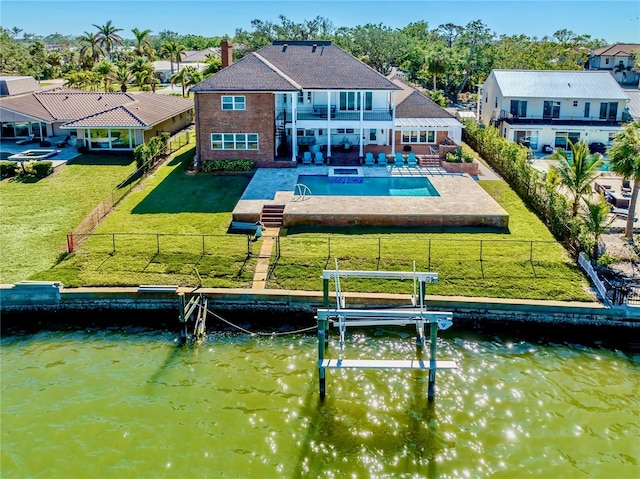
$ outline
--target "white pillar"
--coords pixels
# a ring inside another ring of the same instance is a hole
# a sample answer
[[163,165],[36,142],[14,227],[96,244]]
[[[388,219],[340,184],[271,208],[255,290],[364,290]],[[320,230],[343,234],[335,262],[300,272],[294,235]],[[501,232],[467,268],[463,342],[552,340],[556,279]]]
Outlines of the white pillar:
[[329,164],[329,159],[331,156],[331,91],[328,90],[327,93],[327,164]]
[[362,91],[361,91],[359,92],[358,92],[360,99],[359,103],[360,103],[360,120],[359,128],[360,126],[359,156],[362,157],[364,156],[363,151],[364,136],[363,125],[364,103],[364,96]]
[[396,130],[395,125],[396,103],[396,91],[392,91],[392,118],[391,141],[391,155],[395,157],[395,136]]
[[481,124],[480,113],[480,104],[482,100],[483,92],[483,85],[479,84],[477,84],[477,94],[476,115],[476,121]]
[[[296,163],[297,159],[297,129],[296,125],[297,113],[297,92],[291,92],[291,109],[292,113],[291,134],[292,158],[292,162]],[[285,125],[285,133],[286,131],[286,123]]]

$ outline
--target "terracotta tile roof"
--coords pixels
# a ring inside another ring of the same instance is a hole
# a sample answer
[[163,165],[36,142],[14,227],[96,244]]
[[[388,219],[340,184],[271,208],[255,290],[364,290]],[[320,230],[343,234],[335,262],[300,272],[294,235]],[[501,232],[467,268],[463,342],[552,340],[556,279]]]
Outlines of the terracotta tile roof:
[[640,50],[640,44],[626,44],[619,43],[603,47],[593,50],[593,55],[598,56],[604,55],[609,56],[631,56],[633,51],[637,51]]
[[395,90],[399,88],[381,74],[348,53],[328,41],[278,41],[246,56],[194,87],[191,91],[288,91],[304,89],[337,89]]
[[402,88],[402,92],[398,92],[397,97],[396,118],[454,118],[451,114],[438,105],[426,95],[418,90],[409,85],[398,77],[392,77],[393,83]]
[[87,126],[114,127],[150,127],[176,115],[193,108],[193,100],[145,92],[127,93],[116,92],[110,93],[89,92],[67,89],[57,89],[48,91],[0,99],[0,107],[36,118],[46,122],[68,121],[75,127]]

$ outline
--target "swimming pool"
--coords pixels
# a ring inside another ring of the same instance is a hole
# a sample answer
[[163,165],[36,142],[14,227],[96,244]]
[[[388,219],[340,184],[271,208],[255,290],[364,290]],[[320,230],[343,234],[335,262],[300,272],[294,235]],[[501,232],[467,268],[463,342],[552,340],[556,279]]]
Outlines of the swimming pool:
[[362,177],[362,182],[330,182],[328,175],[299,175],[296,183],[306,185],[311,190],[311,195],[328,196],[370,196],[417,197],[440,196],[428,178],[422,177]]

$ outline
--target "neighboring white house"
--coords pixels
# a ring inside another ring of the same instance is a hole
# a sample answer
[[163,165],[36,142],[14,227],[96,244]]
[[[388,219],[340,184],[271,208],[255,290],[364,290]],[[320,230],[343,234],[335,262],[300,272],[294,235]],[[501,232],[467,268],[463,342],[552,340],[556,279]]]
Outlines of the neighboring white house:
[[590,70],[605,70],[609,72],[613,75],[617,82],[628,87],[630,85],[637,86],[640,81],[640,72],[635,64],[634,56],[634,52],[640,51],[640,44],[618,44],[603,47],[593,50],[588,60],[586,68]]
[[155,76],[163,83],[168,83],[171,75],[180,71],[187,66],[192,66],[202,73],[207,66],[207,61],[209,57],[220,58],[220,47],[211,47],[203,50],[191,50],[185,51],[180,62],[179,69],[177,63],[166,60],[161,60],[152,62],[155,72]]
[[535,151],[546,150],[545,146],[552,148],[566,148],[568,139],[575,143],[584,139],[588,144],[601,143],[610,146],[616,133],[621,130],[621,122],[631,119],[624,112],[629,99],[610,73],[605,71],[559,71],[493,70],[479,90],[477,115],[481,124],[497,126],[506,139],[528,145]]

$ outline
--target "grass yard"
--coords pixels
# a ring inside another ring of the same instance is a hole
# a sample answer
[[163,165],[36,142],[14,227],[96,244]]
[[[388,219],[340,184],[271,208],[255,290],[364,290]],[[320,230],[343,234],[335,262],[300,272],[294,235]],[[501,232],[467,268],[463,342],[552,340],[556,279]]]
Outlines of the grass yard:
[[[250,287],[256,259],[247,257],[247,239],[245,235],[226,235],[232,210],[249,181],[247,176],[187,175],[184,167],[191,161],[194,152],[193,143],[191,147],[160,168],[125,199],[118,206],[80,247],[79,253],[74,253],[50,270],[37,275],[37,279],[59,280],[69,286],[106,286],[152,284],[198,285],[201,278],[206,286],[227,287]],[[261,242],[257,242],[250,245],[257,253]]]
[[37,272],[50,268],[65,248],[67,234],[102,200],[110,194],[114,187],[135,170],[135,164],[129,156],[83,155],[70,164],[60,167],[51,175],[43,179],[35,180],[4,179],[0,183],[0,241],[2,248],[0,259],[0,283],[11,283],[27,279]]
[[[342,269],[412,270],[414,259],[418,269],[439,272],[440,283],[429,287],[430,294],[566,300],[590,300],[585,279],[561,246],[555,242],[547,229],[503,181],[485,181],[480,183],[511,215],[509,232],[468,231],[443,233],[408,231],[404,232],[355,228],[337,233],[289,231],[281,240],[281,254],[267,287],[309,290],[321,290],[321,269],[332,269],[336,257]],[[192,147],[154,173],[118,205],[80,249],[48,271],[35,275],[34,279],[59,280],[70,286],[108,286],[150,284],[204,285],[214,287],[250,287],[256,262],[255,257],[247,257],[247,238],[243,235],[226,235],[232,210],[250,180],[244,176],[188,175],[184,169],[194,154]],[[414,286],[408,282],[379,282],[350,280],[341,282],[345,291],[411,292]],[[251,244],[254,254],[259,251],[261,241]]]

